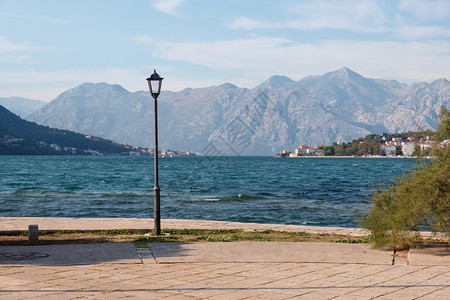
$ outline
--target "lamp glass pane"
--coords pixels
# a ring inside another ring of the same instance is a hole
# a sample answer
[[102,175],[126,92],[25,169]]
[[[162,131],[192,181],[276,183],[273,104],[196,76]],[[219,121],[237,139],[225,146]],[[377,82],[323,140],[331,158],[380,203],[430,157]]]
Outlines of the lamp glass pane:
[[161,85],[161,80],[152,80],[150,81],[151,87],[151,93],[154,94],[158,94],[160,93]]

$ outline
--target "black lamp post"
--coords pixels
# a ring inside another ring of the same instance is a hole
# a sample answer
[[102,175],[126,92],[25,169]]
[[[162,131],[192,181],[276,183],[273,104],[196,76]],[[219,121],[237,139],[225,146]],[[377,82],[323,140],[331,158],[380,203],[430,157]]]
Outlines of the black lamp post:
[[157,99],[159,95],[161,90],[162,82],[163,78],[158,75],[154,69],[154,73],[147,79],[151,96],[154,98],[154,163],[155,183],[153,191],[154,209],[154,235],[161,235],[160,208],[160,193],[158,171],[158,156],[159,152],[158,147],[158,134],[157,111]]

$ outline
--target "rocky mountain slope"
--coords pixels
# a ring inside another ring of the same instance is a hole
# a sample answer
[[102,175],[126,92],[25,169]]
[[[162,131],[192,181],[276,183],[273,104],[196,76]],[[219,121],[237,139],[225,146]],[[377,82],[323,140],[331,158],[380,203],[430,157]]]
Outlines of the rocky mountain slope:
[[[348,141],[372,133],[397,132],[437,127],[437,115],[441,106],[450,106],[450,82],[443,78],[430,83],[403,84],[396,81],[366,78],[346,68],[318,76],[311,76],[295,81],[283,76],[273,76],[254,89],[239,88],[229,83],[218,86],[172,92],[163,91],[158,99],[159,141],[161,148],[190,150],[210,155],[271,155],[283,149],[292,150],[302,144],[313,146],[320,144],[330,144],[335,141]],[[153,100],[147,91],[131,93],[118,85],[86,83],[67,91],[29,117],[29,119],[43,125],[85,133],[145,147],[153,146]]]

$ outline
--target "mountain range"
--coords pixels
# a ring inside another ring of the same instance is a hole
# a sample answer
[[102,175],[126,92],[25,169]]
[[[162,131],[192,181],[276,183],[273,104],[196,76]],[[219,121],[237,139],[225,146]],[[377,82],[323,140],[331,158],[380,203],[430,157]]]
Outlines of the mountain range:
[[[446,79],[439,79],[430,83],[422,82],[409,85],[392,80],[366,78],[345,67],[339,70],[316,76],[309,76],[297,81],[284,76],[272,76],[254,89],[239,88],[230,83],[198,89],[187,88],[179,92],[162,91],[158,99],[159,143],[161,148],[200,152],[207,155],[272,155],[284,149],[292,151],[301,144],[316,146],[320,144],[330,144],[335,141],[348,141],[373,133],[391,133],[424,129],[435,129],[438,123],[438,114],[441,106],[449,107],[450,97],[450,82]],[[153,146],[153,100],[147,91],[130,92],[120,86],[103,83],[86,83],[66,91],[26,119],[42,125],[84,133],[134,145],[149,147]]]

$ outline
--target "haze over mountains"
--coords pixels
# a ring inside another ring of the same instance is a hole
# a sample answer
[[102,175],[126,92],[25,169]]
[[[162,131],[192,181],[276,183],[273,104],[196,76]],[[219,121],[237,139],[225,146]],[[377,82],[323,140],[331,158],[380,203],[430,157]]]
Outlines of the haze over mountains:
[[10,111],[22,117],[25,117],[36,111],[42,107],[47,103],[43,101],[35,100],[19,97],[10,97],[8,98],[0,98],[0,105],[5,107]]
[[[163,91],[158,99],[159,143],[161,148],[200,152],[209,155],[272,155],[283,149],[292,150],[302,144],[313,146],[320,144],[330,144],[335,141],[348,141],[373,133],[413,131],[420,127],[424,129],[435,129],[438,123],[438,114],[441,106],[449,107],[450,97],[450,82],[446,79],[439,79],[430,83],[421,82],[408,85],[391,80],[366,78],[346,68],[318,76],[309,76],[297,81],[281,76],[273,76],[254,89],[239,88],[228,83],[217,86],[173,92]],[[118,85],[85,83],[65,92],[36,112],[30,115],[27,119],[43,125],[97,136],[138,146],[151,147],[153,143],[153,101],[148,91],[130,92]]]

